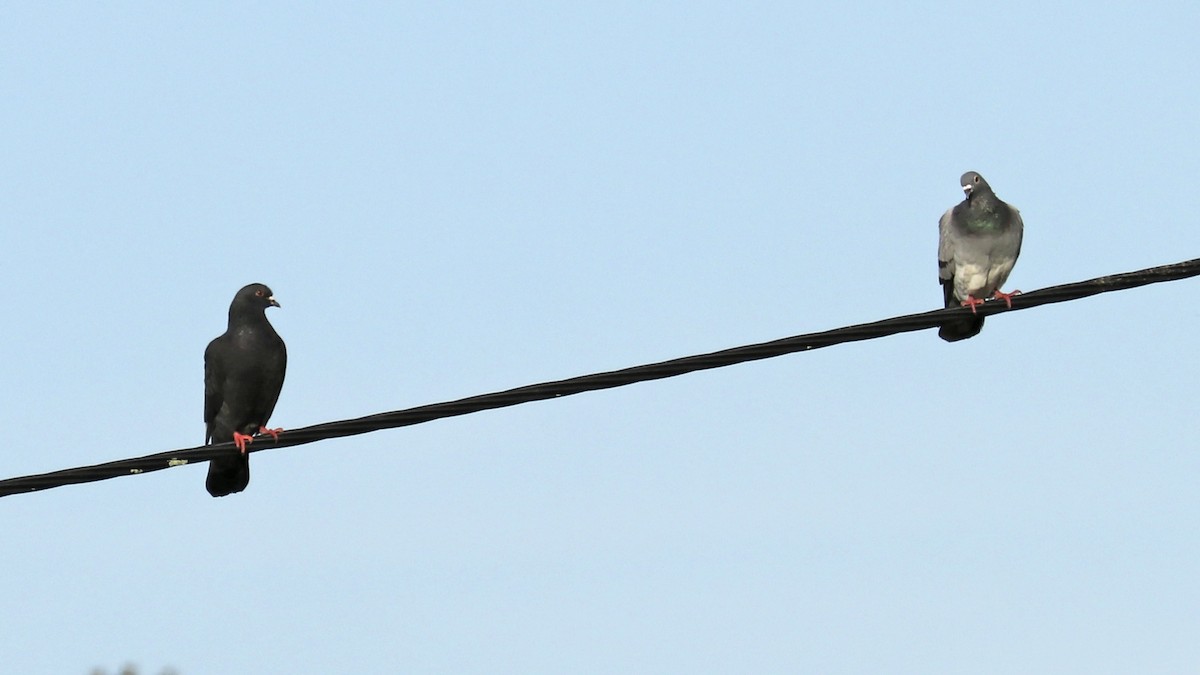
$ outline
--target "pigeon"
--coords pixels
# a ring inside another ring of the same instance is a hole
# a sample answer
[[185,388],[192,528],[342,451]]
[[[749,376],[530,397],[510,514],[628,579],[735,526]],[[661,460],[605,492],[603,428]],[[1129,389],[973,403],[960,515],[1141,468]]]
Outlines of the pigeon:
[[205,351],[205,392],[204,419],[206,426],[206,445],[233,441],[237,448],[231,456],[211,459],[206,484],[207,492],[216,498],[245,490],[249,482],[248,445],[255,433],[266,433],[277,439],[281,429],[267,429],[266,425],[277,402],[285,376],[286,362],[286,346],[267,319],[264,311],[269,307],[280,307],[269,287],[255,282],[240,289],[230,305],[226,332],[211,341]]
[[[1021,292],[1004,293],[999,290],[1007,279],[1020,253],[1023,234],[1023,222],[1017,209],[999,199],[984,178],[978,172],[970,171],[961,176],[961,186],[965,193],[965,200],[948,210],[939,221],[939,281],[943,288],[945,307],[969,306],[973,311],[988,298],[1003,299],[1011,309],[1011,297]],[[975,316],[942,324],[938,334],[942,339],[951,342],[973,337],[981,331],[984,321],[983,317]]]

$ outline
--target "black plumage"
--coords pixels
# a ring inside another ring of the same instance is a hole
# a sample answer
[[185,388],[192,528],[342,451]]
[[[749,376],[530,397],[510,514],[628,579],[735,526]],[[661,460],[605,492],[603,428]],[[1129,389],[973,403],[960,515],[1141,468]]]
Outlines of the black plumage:
[[277,402],[284,381],[287,357],[285,344],[264,315],[267,307],[280,307],[267,285],[249,284],[237,292],[230,306],[227,331],[210,342],[205,352],[205,403],[206,445],[234,441],[239,447],[228,457],[211,460],[205,486],[214,498],[243,491],[249,483],[249,467],[246,447],[255,433],[278,434],[279,430],[265,427]]

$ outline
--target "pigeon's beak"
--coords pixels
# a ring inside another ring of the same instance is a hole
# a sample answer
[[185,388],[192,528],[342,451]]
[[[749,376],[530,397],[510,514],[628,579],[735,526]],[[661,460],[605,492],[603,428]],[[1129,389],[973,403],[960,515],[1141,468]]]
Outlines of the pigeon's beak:
[[961,186],[965,194],[969,197],[972,192],[972,185],[968,183]]
[[271,295],[268,299],[269,305],[272,306],[279,308],[281,307],[280,303],[272,296]]

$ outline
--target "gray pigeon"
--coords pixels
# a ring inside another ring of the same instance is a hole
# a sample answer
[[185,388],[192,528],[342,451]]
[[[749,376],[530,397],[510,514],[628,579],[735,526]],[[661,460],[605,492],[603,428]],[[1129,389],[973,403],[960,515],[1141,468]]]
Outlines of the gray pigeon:
[[286,346],[264,315],[267,307],[280,307],[267,285],[251,283],[238,291],[230,305],[227,331],[210,342],[205,352],[205,403],[206,445],[233,441],[238,448],[230,456],[211,460],[205,487],[214,498],[243,491],[249,483],[249,467],[246,447],[255,433],[267,433],[276,438],[281,430],[265,428],[278,399],[286,371]]
[[[973,310],[987,298],[1000,298],[1011,308],[1011,297],[1021,292],[1004,293],[999,290],[1007,279],[1020,253],[1023,234],[1023,222],[1017,209],[999,199],[981,175],[972,171],[962,175],[960,183],[965,193],[965,200],[945,212],[939,223],[939,281],[943,288],[945,307],[968,306]],[[972,337],[981,331],[984,318],[976,316],[943,324],[939,330],[939,337],[951,342]]]

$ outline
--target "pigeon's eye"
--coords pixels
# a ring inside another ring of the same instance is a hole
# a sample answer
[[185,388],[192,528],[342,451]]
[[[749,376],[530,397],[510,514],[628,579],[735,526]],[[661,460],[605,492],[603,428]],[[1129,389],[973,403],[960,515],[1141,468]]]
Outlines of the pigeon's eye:
[[978,183],[980,182],[980,178],[979,176],[975,176],[973,179],[973,182]]
[[258,297],[263,297],[264,292],[260,289],[255,291],[255,295]]

